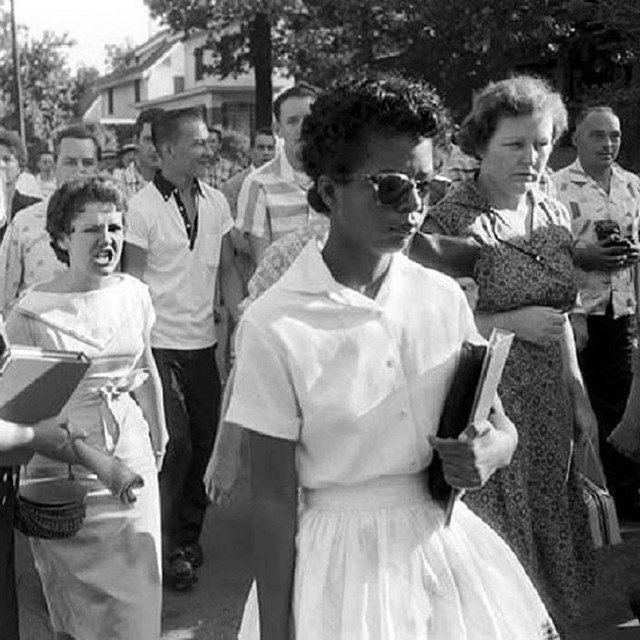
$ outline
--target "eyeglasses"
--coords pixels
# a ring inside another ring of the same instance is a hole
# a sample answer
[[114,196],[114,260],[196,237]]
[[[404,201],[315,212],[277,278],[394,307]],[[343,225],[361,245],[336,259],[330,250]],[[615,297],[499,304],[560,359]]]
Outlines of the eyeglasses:
[[390,207],[396,207],[402,204],[410,192],[415,189],[421,201],[422,205],[421,209],[424,208],[424,202],[428,197],[431,189],[432,177],[427,177],[419,179],[415,179],[403,173],[385,172],[381,172],[376,174],[369,174],[351,173],[344,176],[346,178],[366,180],[372,187],[377,203],[383,206]]

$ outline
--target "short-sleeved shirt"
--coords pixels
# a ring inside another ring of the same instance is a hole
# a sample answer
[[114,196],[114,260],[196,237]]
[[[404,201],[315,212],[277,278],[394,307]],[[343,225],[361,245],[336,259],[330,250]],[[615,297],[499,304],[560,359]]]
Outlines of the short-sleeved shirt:
[[307,191],[311,184],[310,178],[305,174],[294,170],[283,152],[249,175],[243,184],[238,197],[236,226],[243,232],[259,238],[266,238],[270,243],[307,224],[317,214],[307,202]]
[[200,181],[194,181],[197,207],[197,225],[194,222],[191,242],[179,204],[179,197],[176,188],[158,173],[155,179],[134,196],[129,203],[125,227],[125,241],[147,252],[147,262],[143,277],[150,290],[157,318],[151,334],[151,347],[184,350],[194,350],[212,346],[216,341],[213,311],[217,276],[220,260],[222,238],[233,226],[227,202],[223,194]]
[[[558,199],[567,207],[571,216],[571,224],[577,247],[584,247],[597,243],[595,227],[596,220],[617,221],[622,235],[631,235],[638,240],[640,217],[640,178],[616,165],[612,169],[609,194],[584,171],[578,159],[572,164],[557,172],[554,176]],[[582,306],[586,314],[603,315],[611,302],[615,318],[634,313],[636,305],[632,266],[614,271],[579,271],[578,281]]]
[[15,217],[8,226],[0,248],[0,305],[2,313],[6,313],[9,307],[19,296],[24,291],[32,285],[49,280],[59,273],[67,270],[67,266],[57,258],[50,244],[51,240],[46,228],[46,211],[48,200],[35,204],[17,213]]
[[310,242],[284,276],[245,312],[239,327],[235,378],[226,420],[253,431],[297,442],[297,467],[300,486],[314,488],[363,482],[377,477],[417,473],[429,463],[432,453],[427,437],[436,433],[442,409],[464,339],[481,342],[470,309],[459,286],[447,276],[425,268],[398,254],[393,256],[391,266],[374,300],[334,281],[314,241]]

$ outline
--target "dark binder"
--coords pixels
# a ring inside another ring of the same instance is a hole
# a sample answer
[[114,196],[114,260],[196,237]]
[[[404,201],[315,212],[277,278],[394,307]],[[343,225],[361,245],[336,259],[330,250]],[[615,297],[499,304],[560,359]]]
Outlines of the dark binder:
[[[487,346],[464,342],[461,351],[457,368],[446,398],[437,433],[439,438],[458,438],[468,425],[470,420],[476,391],[481,374]],[[444,475],[442,461],[438,452],[434,450],[431,464],[426,469],[428,487],[432,498],[445,509],[454,490],[446,481]]]
[[[471,423],[487,419],[493,403],[514,335],[499,329],[494,329],[487,345],[474,344],[467,341],[463,343],[457,368],[444,404],[437,433],[439,438],[458,438]],[[432,462],[426,470],[427,482],[432,498],[445,509],[446,515],[445,523],[449,523],[453,506],[459,492],[446,482],[441,459],[438,452],[434,450]]]

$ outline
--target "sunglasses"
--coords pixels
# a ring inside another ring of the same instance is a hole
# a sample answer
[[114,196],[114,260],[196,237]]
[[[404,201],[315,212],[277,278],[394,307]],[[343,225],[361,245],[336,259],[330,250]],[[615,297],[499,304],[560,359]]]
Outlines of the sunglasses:
[[433,180],[432,176],[419,179],[415,179],[403,173],[383,172],[375,174],[366,174],[352,173],[345,175],[346,178],[367,180],[373,189],[375,199],[379,205],[387,207],[396,207],[403,204],[408,194],[415,188],[422,203],[421,211],[424,207],[424,202],[428,198]]

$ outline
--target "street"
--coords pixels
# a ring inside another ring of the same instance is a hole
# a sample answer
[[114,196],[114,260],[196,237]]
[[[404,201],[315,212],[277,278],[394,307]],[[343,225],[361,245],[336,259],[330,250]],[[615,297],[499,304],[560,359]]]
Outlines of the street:
[[[238,489],[232,503],[223,509],[211,508],[208,514],[202,541],[206,561],[199,573],[199,581],[192,591],[181,593],[164,590],[163,632],[162,640],[231,640],[235,638],[242,612],[243,603],[251,581],[250,556],[251,550],[247,484],[245,480]],[[596,591],[590,599],[584,619],[572,630],[571,640],[640,640],[640,628],[633,621],[628,605],[628,591],[633,588],[640,588],[640,525],[623,525],[624,544],[598,552],[599,581]],[[24,537],[18,543],[19,579],[21,601],[22,640],[50,640],[36,574],[30,561]]]

